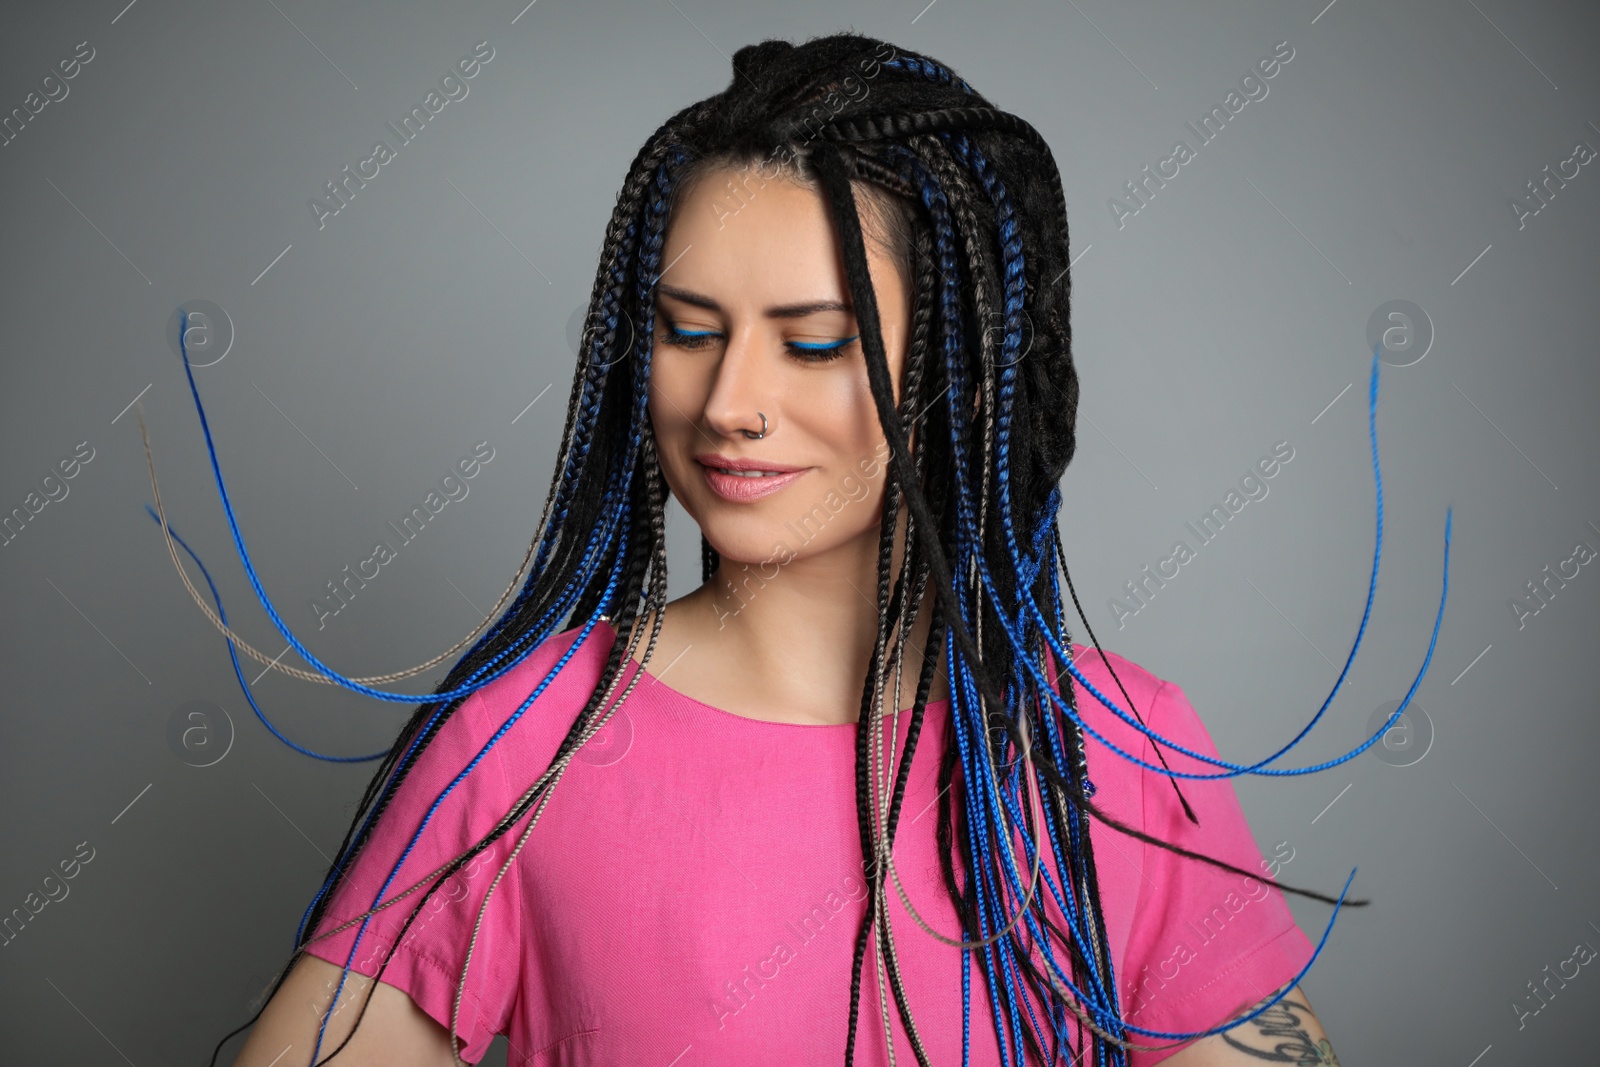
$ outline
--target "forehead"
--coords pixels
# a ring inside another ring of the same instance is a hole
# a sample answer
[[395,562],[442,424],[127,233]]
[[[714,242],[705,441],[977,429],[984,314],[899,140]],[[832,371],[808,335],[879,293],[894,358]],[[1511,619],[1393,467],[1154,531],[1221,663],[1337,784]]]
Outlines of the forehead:
[[[763,180],[755,166],[740,169],[724,166],[706,170],[675,199],[662,247],[663,283],[702,294],[726,310],[786,307],[813,302],[852,303],[841,249],[821,190],[784,176]],[[856,186],[856,209],[862,226],[868,271],[886,324],[908,315],[911,292],[906,266],[887,244],[883,205],[862,187]]]
[[765,305],[801,297],[849,301],[842,260],[821,192],[783,177],[763,181],[753,166],[745,171],[719,167],[705,172],[675,204],[662,249],[663,281],[715,297],[719,303]]

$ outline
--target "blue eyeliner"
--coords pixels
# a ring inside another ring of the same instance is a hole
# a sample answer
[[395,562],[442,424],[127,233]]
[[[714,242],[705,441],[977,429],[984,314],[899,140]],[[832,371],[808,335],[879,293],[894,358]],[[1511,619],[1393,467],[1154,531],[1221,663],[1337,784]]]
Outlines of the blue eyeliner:
[[[805,353],[824,353],[835,352],[859,338],[859,334],[833,342],[801,342],[795,341],[785,342],[786,347],[796,352]],[[686,341],[721,335],[716,330],[694,331],[681,330],[669,322],[666,325],[666,342],[680,344]]]
[[859,334],[836,342],[827,343],[787,342],[793,347],[810,351],[829,351],[838,349],[858,338]]

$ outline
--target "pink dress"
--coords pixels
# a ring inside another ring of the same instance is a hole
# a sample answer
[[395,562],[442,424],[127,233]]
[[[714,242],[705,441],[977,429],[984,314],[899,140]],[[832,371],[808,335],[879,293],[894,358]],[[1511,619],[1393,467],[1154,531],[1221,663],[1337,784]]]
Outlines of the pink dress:
[[[839,1063],[845,1046],[853,952],[866,901],[855,785],[857,724],[801,725],[753,720],[695,701],[647,673],[602,731],[577,751],[484,912],[461,998],[458,1024],[465,1060],[476,1062],[497,1033],[507,1035],[512,1065],[719,1065]],[[1163,1032],[1204,1030],[1293,980],[1313,951],[1275,886],[1158,850],[1094,821],[1090,833],[1124,1018]],[[384,897],[410,886],[485,834],[544,770],[598,677],[616,632],[598,623],[552,683],[441,802]],[[577,628],[553,637],[515,668],[465,701],[407,777],[331,902],[319,935],[368,909],[429,808],[577,640]],[[1200,824],[1186,821],[1169,779],[1131,765],[1090,737],[1086,757],[1096,805],[1124,823],[1246,869],[1270,872],[1228,780],[1179,780]],[[528,817],[434,892],[380,976],[448,1028],[461,968],[486,891],[527,825]],[[962,933],[941,877],[935,841],[938,758],[950,705],[929,703],[902,804],[892,858],[904,892],[928,926],[954,940]],[[933,1065],[962,1064],[962,951],[930,937],[909,914],[889,878],[889,925],[915,1028]],[[1108,657],[1149,727],[1197,751],[1217,755],[1206,730],[1179,688],[1110,653]],[[371,918],[352,958],[356,926],[311,945],[314,956],[373,975],[421,890]],[[868,939],[855,1043],[857,1063],[887,1064],[875,947]],[[970,1064],[1001,1064],[980,952],[971,963]],[[1125,749],[1159,765],[1149,741],[1078,687],[1078,705],[1087,722]],[[1078,669],[1107,696],[1121,698],[1097,652],[1073,646]],[[889,987],[883,990],[899,1064],[917,1062]],[[1216,769],[1168,750],[1175,771]],[[1130,1054],[1136,1067],[1172,1056],[1172,1050]],[[901,713],[897,729],[903,742],[911,717]]]

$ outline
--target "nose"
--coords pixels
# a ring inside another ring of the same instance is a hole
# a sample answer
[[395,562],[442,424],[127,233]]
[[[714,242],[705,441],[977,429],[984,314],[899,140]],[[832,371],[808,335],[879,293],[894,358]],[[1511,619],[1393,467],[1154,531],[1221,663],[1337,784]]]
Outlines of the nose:
[[748,327],[730,331],[721,358],[714,371],[704,410],[704,421],[712,432],[724,437],[735,437],[743,429],[760,431],[762,424],[758,410],[765,413],[770,424],[776,423],[777,403],[765,341],[756,328]]

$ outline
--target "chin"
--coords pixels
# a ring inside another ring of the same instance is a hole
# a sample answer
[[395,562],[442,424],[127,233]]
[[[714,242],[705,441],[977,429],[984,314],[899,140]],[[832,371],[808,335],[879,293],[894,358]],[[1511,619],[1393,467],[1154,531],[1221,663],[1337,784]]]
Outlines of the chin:
[[775,568],[794,558],[798,537],[780,521],[750,516],[736,516],[702,523],[700,527],[706,538],[724,561],[733,565],[746,565],[753,569],[760,568],[775,574]]

